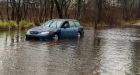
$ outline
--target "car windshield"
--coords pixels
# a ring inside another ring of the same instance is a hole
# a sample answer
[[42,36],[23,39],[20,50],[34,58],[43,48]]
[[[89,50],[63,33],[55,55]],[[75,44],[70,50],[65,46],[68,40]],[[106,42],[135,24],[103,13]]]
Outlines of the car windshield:
[[46,22],[41,26],[46,27],[55,28],[59,28],[61,25],[63,21],[53,21],[51,20]]

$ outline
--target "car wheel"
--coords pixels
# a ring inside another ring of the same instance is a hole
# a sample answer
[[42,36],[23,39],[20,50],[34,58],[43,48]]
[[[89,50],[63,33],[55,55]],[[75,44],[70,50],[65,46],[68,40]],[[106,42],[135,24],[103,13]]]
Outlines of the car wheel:
[[52,38],[54,40],[59,40],[59,38],[58,34],[54,34]]
[[80,32],[78,32],[78,38],[82,38],[83,36],[84,35]]
[[82,37],[81,36],[81,33],[79,31],[78,33],[78,38]]

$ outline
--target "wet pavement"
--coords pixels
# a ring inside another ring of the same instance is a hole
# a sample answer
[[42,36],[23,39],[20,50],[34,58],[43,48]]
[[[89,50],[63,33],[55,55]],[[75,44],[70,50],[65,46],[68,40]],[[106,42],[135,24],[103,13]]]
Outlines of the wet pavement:
[[136,28],[111,28],[113,29],[108,29],[98,30],[95,32],[91,30],[85,30],[85,37],[82,39],[65,39],[58,41],[40,41],[36,40],[28,41],[25,40],[24,32],[17,32],[19,31],[11,32],[0,32],[0,75],[140,75],[140,29]]

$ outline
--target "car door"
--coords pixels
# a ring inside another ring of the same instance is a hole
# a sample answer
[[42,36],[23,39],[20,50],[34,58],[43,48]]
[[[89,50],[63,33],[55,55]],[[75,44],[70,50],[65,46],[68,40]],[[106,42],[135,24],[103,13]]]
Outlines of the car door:
[[78,33],[78,28],[74,22],[73,21],[69,21],[69,23],[72,35],[71,33],[72,38],[73,37],[77,37]]
[[[64,23],[61,28],[61,37],[68,38],[76,37],[78,33],[78,28],[75,27],[75,25],[72,21],[68,21]],[[66,23],[67,24],[69,25],[66,27],[64,27]]]

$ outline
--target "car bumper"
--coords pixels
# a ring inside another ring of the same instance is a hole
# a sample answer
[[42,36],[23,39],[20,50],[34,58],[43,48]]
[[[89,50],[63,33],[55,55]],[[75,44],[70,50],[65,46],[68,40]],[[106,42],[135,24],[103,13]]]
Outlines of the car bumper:
[[53,37],[50,35],[30,35],[26,34],[26,38],[27,40],[30,39],[51,39]]

